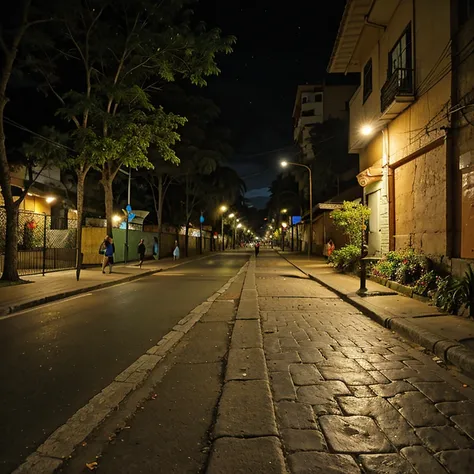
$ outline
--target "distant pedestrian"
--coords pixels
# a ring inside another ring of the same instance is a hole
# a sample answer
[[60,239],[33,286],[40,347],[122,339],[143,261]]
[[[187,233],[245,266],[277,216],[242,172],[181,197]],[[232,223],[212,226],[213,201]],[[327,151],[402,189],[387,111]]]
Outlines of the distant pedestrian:
[[114,262],[114,258],[115,248],[112,238],[107,235],[103,243],[104,249],[103,254],[104,256],[102,266],[102,273],[105,274],[105,268],[109,265],[109,274],[112,273],[113,266]]
[[260,248],[260,244],[261,243],[257,242],[255,244],[255,256],[257,257],[259,253]]
[[159,256],[159,244],[158,239],[155,235],[154,239],[153,248],[153,258],[156,260],[158,260]]
[[144,260],[145,258],[146,247],[144,243],[144,239],[140,239],[140,241],[138,247],[139,262],[139,266],[141,269]]
[[180,252],[178,244],[178,241],[175,241],[175,247],[173,253],[173,260],[178,260],[180,257]]
[[335,249],[335,245],[331,238],[329,239],[326,244],[326,250],[325,255],[326,253],[327,258],[331,257],[331,256]]

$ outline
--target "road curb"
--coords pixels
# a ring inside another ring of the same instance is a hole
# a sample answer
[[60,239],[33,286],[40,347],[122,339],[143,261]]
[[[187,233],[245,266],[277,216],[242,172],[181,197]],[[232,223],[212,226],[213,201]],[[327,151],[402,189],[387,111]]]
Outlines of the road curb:
[[319,278],[307,272],[291,261],[276,250],[277,254],[308,277],[339,296],[342,300],[350,304],[374,321],[386,328],[397,332],[408,339],[426,348],[445,361],[457,367],[471,376],[474,374],[474,351],[470,350],[455,340],[444,338],[425,329],[421,328],[416,325],[408,318],[397,317],[394,315],[383,315],[370,308],[370,303],[366,302],[364,298],[355,294],[346,294],[328,284]]
[[70,290],[46,296],[40,298],[15,305],[10,306],[5,309],[0,309],[0,317],[6,316],[28,309],[48,303],[68,298],[89,292],[110,287],[129,282],[149,276],[175,268],[179,266],[209,257],[209,254],[195,259],[184,261],[166,268],[160,268],[152,270],[148,270],[138,274],[128,276],[121,279],[97,284],[92,286]]
[[[212,435],[211,453],[205,474],[226,474],[237,465],[242,472],[251,472],[255,474],[287,474],[285,462],[277,425],[268,371],[264,356],[262,332],[255,280],[255,257],[252,255],[245,279],[230,343],[228,360],[222,393],[218,406],[217,418]],[[249,456],[249,453],[258,453],[258,456]]]
[[114,380],[52,433],[20,466],[16,468],[13,474],[53,474],[73,453],[76,448],[96,430],[111,413],[118,408],[125,398],[142,385],[151,372],[178,343],[181,339],[210,309],[217,296],[226,291],[230,286],[249,266],[246,262],[239,270],[236,275],[231,278],[216,292],[203,303],[197,306],[176,324],[160,341],[114,378]]

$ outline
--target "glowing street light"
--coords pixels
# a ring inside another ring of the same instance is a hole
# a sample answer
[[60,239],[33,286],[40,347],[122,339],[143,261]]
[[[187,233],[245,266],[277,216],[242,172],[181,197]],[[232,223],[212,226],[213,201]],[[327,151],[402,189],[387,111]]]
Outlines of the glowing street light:
[[362,135],[367,136],[371,135],[373,132],[373,128],[371,125],[367,124],[366,124],[362,126],[360,131]]
[[285,214],[289,211],[286,209],[282,209],[281,212],[283,214]]
[[302,167],[308,170],[309,174],[309,206],[310,222],[310,226],[308,238],[308,257],[310,258],[312,251],[312,238],[313,208],[312,183],[312,171],[310,167],[306,165],[299,163],[289,162],[285,161],[281,161],[280,164],[283,168],[287,167],[289,165]]
[[219,206],[221,207],[219,208],[222,213],[226,212],[228,209],[226,205],[221,205],[223,206]]
[[45,198],[46,202],[49,204],[55,201],[56,199],[57,198],[53,196],[49,196]]
[[112,218],[113,222],[117,223],[116,224],[122,220],[122,217],[118,215],[114,215]]
[[229,208],[225,205],[221,205],[219,209],[220,210],[222,214],[221,221],[221,229],[222,247],[222,251],[224,251],[224,214],[228,209]]
[[228,215],[229,218],[233,218],[236,216],[234,215],[236,214],[232,213]]

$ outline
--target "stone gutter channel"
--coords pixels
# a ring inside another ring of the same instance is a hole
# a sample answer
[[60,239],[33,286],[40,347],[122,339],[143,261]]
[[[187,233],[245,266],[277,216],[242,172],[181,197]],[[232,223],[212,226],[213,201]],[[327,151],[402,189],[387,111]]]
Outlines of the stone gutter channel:
[[222,394],[219,402],[216,421],[212,435],[212,446],[206,474],[227,474],[235,471],[237,465],[240,472],[246,472],[254,474],[287,474],[286,466],[276,421],[268,371],[264,354],[262,333],[255,278],[255,257],[252,256],[247,272],[232,334]]

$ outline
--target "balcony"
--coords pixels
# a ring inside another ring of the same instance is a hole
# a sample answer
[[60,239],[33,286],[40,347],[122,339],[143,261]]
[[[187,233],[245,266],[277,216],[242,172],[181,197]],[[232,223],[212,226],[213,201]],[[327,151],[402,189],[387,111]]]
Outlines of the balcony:
[[413,69],[398,68],[394,70],[391,76],[386,81],[381,90],[381,118],[388,120],[393,119],[405,110],[415,100],[414,93]]

